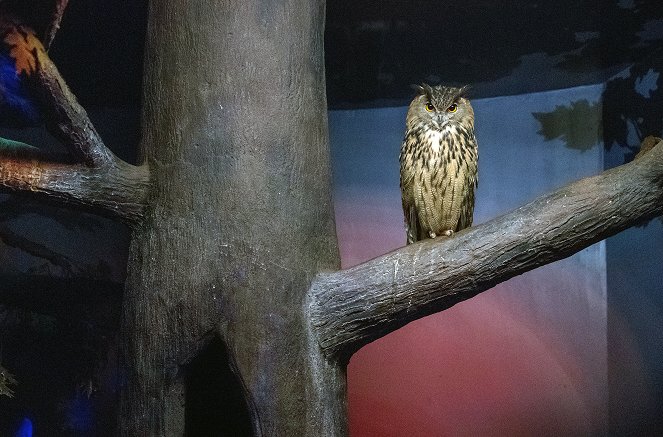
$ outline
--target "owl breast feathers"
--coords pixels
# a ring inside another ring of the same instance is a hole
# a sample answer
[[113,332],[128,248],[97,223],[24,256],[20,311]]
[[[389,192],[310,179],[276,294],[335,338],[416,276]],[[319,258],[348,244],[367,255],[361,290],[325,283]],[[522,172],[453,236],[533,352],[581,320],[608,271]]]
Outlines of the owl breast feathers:
[[474,112],[469,100],[464,96],[465,88],[438,86],[432,87],[423,83],[419,88],[419,93],[410,104],[406,119],[406,130],[400,153],[400,181],[408,244],[423,239],[452,234],[472,225],[475,191],[477,184],[478,149],[474,131]]

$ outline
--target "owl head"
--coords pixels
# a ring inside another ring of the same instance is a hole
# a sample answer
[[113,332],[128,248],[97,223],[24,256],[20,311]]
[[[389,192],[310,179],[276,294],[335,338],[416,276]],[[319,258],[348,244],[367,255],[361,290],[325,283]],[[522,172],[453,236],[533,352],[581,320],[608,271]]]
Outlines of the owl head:
[[474,113],[470,101],[466,98],[467,86],[459,88],[439,85],[431,87],[428,83],[416,86],[418,93],[412,101],[409,107],[406,121],[408,129],[414,128],[418,125],[424,124],[427,128],[443,130],[446,126],[460,124],[469,129],[473,129],[474,119]]

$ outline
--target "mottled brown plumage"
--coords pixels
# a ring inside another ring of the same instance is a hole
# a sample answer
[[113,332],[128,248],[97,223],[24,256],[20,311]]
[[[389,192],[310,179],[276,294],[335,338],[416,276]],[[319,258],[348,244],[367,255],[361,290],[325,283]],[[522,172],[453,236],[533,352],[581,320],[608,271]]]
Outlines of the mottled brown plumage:
[[410,104],[406,119],[406,131],[400,154],[400,181],[408,244],[423,239],[444,235],[448,236],[472,225],[475,189],[477,185],[478,150],[474,130],[474,112],[468,99],[464,96],[465,88],[438,86],[432,87],[423,83],[419,88],[419,93]]

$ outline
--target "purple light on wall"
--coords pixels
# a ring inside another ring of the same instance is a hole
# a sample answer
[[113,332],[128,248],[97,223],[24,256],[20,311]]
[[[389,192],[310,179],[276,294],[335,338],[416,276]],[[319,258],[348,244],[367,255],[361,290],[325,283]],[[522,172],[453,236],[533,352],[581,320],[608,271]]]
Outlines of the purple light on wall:
[[65,427],[70,430],[75,431],[92,431],[94,424],[93,409],[91,400],[85,395],[81,393],[77,393],[68,403],[65,412],[66,420]]
[[33,426],[32,421],[28,418],[24,418],[16,431],[14,435],[14,437],[32,437],[33,435]]

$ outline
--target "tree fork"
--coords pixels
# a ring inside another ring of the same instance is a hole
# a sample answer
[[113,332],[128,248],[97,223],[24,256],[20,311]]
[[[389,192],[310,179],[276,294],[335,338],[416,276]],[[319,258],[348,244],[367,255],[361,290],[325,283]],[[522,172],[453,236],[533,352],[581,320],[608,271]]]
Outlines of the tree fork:
[[[83,108],[78,102],[41,44],[33,41],[35,47],[29,55],[33,57],[34,67],[27,75],[32,82],[50,132],[61,140],[68,153],[64,156],[48,153],[36,147],[0,137],[0,187],[8,191],[33,193],[55,202],[83,207],[105,215],[120,219],[132,225],[141,220],[149,184],[149,169],[145,166],[138,167],[127,163],[117,157],[106,147]],[[50,44],[56,32],[67,4],[67,0],[57,0],[54,5],[52,21],[44,36],[46,45]],[[30,25],[24,25],[16,16],[0,16],[0,27],[10,32],[15,32],[18,25],[26,32],[32,32]]]
[[181,399],[196,393],[186,393],[185,368],[215,334],[223,341],[236,375],[241,381],[253,419],[255,436],[341,436],[346,434],[345,393],[345,368],[323,357],[309,327],[305,298],[311,280],[319,270],[339,268],[332,204],[323,55],[324,1],[300,0],[257,2],[217,0],[193,1],[166,0],[150,3],[146,48],[142,148],[153,179],[145,219],[133,232],[124,305],[124,333],[129,384],[121,397],[120,425],[123,436],[182,435],[185,417]]

